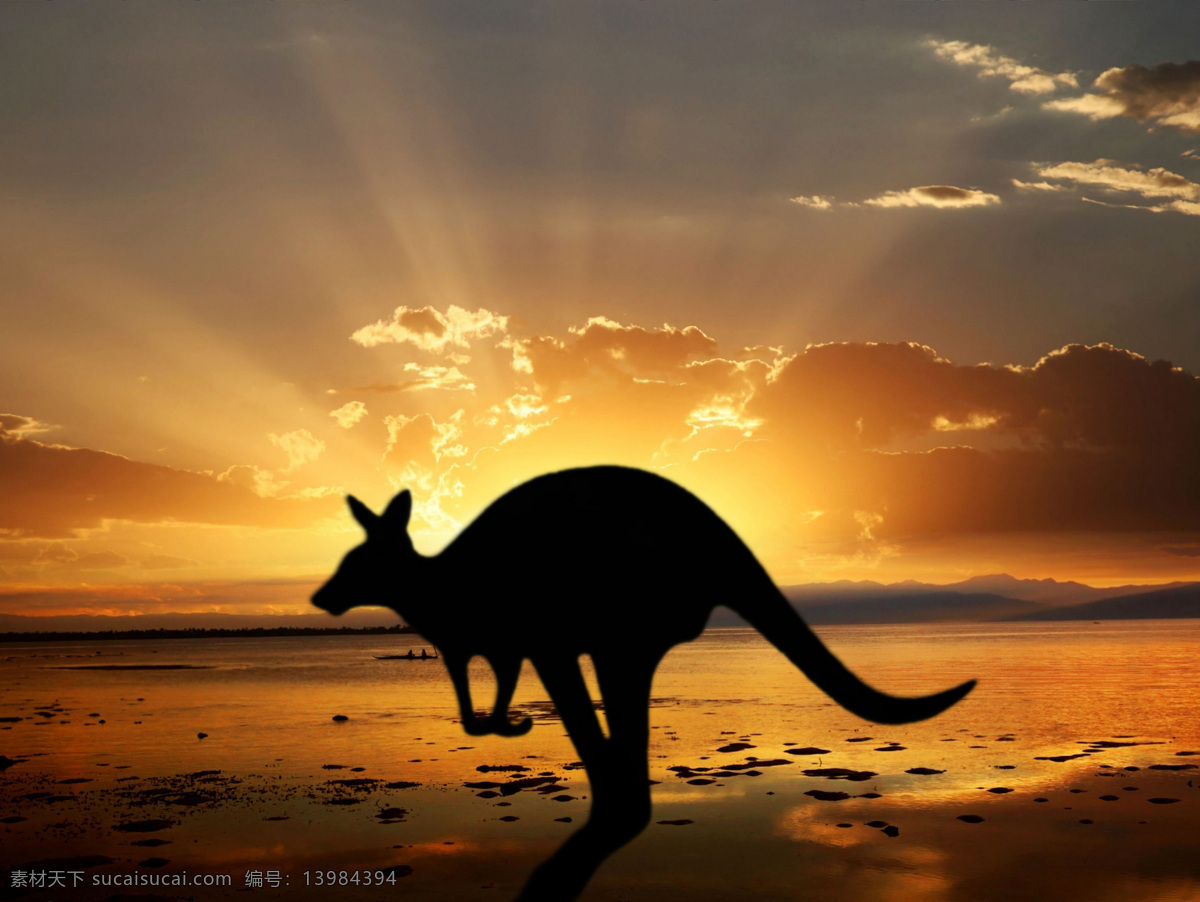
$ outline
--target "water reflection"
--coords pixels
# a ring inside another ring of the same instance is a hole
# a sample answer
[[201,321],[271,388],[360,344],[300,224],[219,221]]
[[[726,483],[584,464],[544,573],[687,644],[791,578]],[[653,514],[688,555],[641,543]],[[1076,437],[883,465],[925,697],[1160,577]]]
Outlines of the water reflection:
[[[1199,761],[1200,725],[1194,714],[1193,670],[1200,647],[1200,623],[1065,624],[931,629],[927,626],[824,628],[824,640],[887,691],[917,694],[978,674],[977,694],[933,722],[879,729],[832,707],[788,662],[751,634],[733,631],[705,637],[668,655],[654,682],[650,748],[655,823],[602,867],[583,899],[659,899],[665,891],[702,899],[908,899],[928,900],[1195,899],[1200,892],[1200,789],[1197,769],[1163,770]],[[590,791],[559,721],[541,715],[527,737],[466,739],[457,727],[454,700],[440,667],[376,661],[397,643],[333,637],[239,642],[127,643],[124,660],[213,665],[206,671],[88,672],[44,669],[80,660],[43,656],[91,652],[96,648],[0,648],[0,716],[23,718],[0,724],[0,754],[18,762],[2,772],[0,800],[0,827],[7,863],[95,855],[114,858],[107,871],[136,871],[155,856],[169,861],[164,870],[280,868],[411,867],[396,892],[434,899],[514,896],[528,875],[586,816]],[[547,772],[564,790],[545,795],[532,789],[486,798],[466,783],[509,781]],[[859,783],[803,775],[803,770],[833,767],[878,774]],[[523,674],[515,707],[546,700],[535,675]],[[152,834],[115,831],[115,825],[162,817],[175,824]],[[672,766],[730,774],[696,786]],[[198,794],[194,805],[154,800],[160,790]],[[846,799],[828,802],[804,794],[811,790],[846,791]],[[481,695],[490,691],[483,666],[471,675]],[[754,761],[790,760],[783,765],[728,770]],[[197,900],[227,898],[221,891],[192,890]],[[529,771],[477,771],[496,764],[528,767]],[[1097,747],[1094,741],[1163,743]],[[377,816],[392,807],[406,811],[401,819]],[[214,684],[226,694],[222,705],[211,702]],[[346,898],[374,899],[366,890],[351,890]],[[356,788],[336,780],[376,780]],[[944,774],[908,774],[921,766]],[[827,753],[790,755],[802,747]]]

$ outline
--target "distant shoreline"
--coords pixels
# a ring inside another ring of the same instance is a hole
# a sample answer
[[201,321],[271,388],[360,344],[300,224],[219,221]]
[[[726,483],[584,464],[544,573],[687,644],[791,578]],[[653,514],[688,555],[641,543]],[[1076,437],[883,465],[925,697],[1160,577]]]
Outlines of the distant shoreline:
[[234,638],[260,638],[339,635],[393,635],[414,633],[413,627],[397,625],[384,627],[311,627],[235,628],[146,629],[91,631],[48,631],[0,633],[0,643],[131,640]]

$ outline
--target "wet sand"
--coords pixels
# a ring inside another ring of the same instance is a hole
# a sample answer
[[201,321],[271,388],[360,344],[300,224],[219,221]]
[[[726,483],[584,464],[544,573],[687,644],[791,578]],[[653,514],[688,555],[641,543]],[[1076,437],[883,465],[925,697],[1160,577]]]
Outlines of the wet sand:
[[[1199,889],[1200,749],[1178,747],[1170,737],[1081,737],[1057,749],[1026,746],[1019,735],[990,735],[962,727],[941,735],[908,736],[903,727],[789,736],[716,730],[686,751],[671,724],[671,699],[660,699],[652,754],[655,801],[654,821],[638,841],[609,860],[584,897],[591,899],[653,899],[668,888],[706,899],[794,899],[800,887],[814,899],[888,898],[977,899],[1162,898],[1163,887]],[[369,872],[376,886],[339,886],[338,898],[378,898],[383,890],[428,899],[504,898],[515,893],[531,868],[588,815],[586,772],[570,756],[498,758],[501,741],[466,745],[449,719],[437,740],[420,739],[425,754],[384,770],[349,758],[326,762],[301,775],[275,760],[252,772],[224,768],[215,754],[212,769],[148,775],[117,759],[56,772],[52,755],[9,756],[0,791],[0,829],[8,872],[63,872],[69,882],[83,876],[68,898],[86,900],[150,893],[161,898],[225,899],[246,891],[275,898],[328,897],[330,887],[313,885],[321,870]],[[68,728],[79,713],[52,702],[23,709],[12,729]],[[229,875],[229,887],[149,887],[150,874],[169,881],[184,873]],[[0,897],[37,900],[63,897],[51,890],[6,886]],[[541,731],[561,730],[550,706],[542,706]],[[266,882],[248,890],[247,871]],[[19,745],[11,734],[0,733],[4,746]],[[754,888],[744,883],[748,867],[756,873]],[[453,756],[454,780],[442,765]]]
[[[703,900],[1104,900],[1140,902],[1200,897],[1200,732],[1190,690],[1194,645],[1170,649],[1154,638],[1157,655],[1100,660],[1105,645],[1083,644],[1069,664],[1089,690],[1063,691],[1063,674],[1046,672],[1068,657],[1056,633],[1026,653],[1006,638],[994,666],[961,642],[884,639],[890,660],[838,634],[848,662],[892,691],[920,693],[979,674],[980,690],[938,719],[897,728],[865,724],[828,702],[787,663],[749,638],[744,648],[721,636],[666,662],[655,685],[650,754],[654,808],[651,826],[600,868],[584,900],[658,900],[667,894]],[[212,669],[64,672],[54,657],[13,663],[10,682],[0,689],[0,844],[5,872],[0,898],[37,900],[292,899],[506,899],[587,816],[591,796],[586,777],[536,676],[525,673],[515,702],[536,724],[525,738],[466,737],[460,729],[444,667],[377,661],[378,646],[332,641],[303,656],[285,642],[222,657],[210,649],[131,652],[124,664],[216,664]],[[64,888],[11,886],[14,872],[80,874],[81,885]],[[152,885],[186,875],[228,877],[228,887]],[[359,875],[357,886],[316,885],[330,871]],[[485,668],[472,670],[476,701],[491,698]]]

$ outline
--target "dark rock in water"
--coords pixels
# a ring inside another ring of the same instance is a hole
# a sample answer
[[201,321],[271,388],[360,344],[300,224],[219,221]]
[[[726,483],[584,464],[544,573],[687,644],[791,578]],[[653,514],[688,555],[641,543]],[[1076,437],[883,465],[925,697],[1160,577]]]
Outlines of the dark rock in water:
[[799,755],[821,755],[828,754],[831,750],[814,747],[805,747],[803,748],[792,748],[784,750],[786,754]]
[[818,790],[814,789],[806,792],[804,794],[823,801],[838,801],[850,798],[850,794],[845,792]]
[[332,717],[332,721],[337,722],[345,722],[349,720],[349,716],[339,714]]
[[1098,798],[1104,801],[1114,801],[1119,800],[1119,796],[1109,795],[1105,795]]
[[130,842],[131,846],[152,848],[164,845],[171,844],[171,841],[155,838],[151,838]]
[[996,794],[1005,794],[1014,791],[1010,788],[1006,787],[995,787],[991,788],[985,791]]
[[854,737],[848,738],[844,741],[854,743],[871,741],[873,737]]
[[384,784],[386,789],[404,789],[416,787],[422,785],[418,782],[408,781],[397,781]]
[[322,765],[322,769],[331,770],[346,769],[350,766],[339,764],[326,764]]
[[905,773],[917,775],[933,775],[945,773],[946,771],[924,767],[915,767],[907,770]]
[[330,799],[324,804],[331,805],[345,806],[359,804],[363,800],[356,798],[342,798],[338,798]]
[[501,786],[501,783],[493,781],[475,781],[473,782],[465,782],[464,786],[468,788],[479,789],[495,789]]
[[1140,768],[1136,766],[1127,766],[1122,769],[1128,772],[1135,772],[1140,770]]
[[1039,797],[1032,800],[1035,802],[1039,803],[1043,803],[1048,802],[1048,799],[1047,799],[1043,797]]
[[874,792],[864,793],[860,794],[855,798],[875,799],[881,797],[881,794]]
[[1093,824],[1093,821],[1089,819],[1082,819],[1078,822],[1081,824],[1088,825]]
[[571,801],[575,800],[575,797],[568,794],[562,794],[553,797],[553,801],[560,802],[564,802]]
[[413,870],[411,866],[405,865],[398,865],[383,870],[385,877],[394,875],[396,878],[405,877],[411,875]]
[[11,816],[0,819],[0,823],[9,824],[19,823],[25,821],[27,818],[20,816]]
[[288,820],[289,816],[278,815],[274,816],[270,816],[263,819],[265,821],[271,821],[271,822]]
[[968,823],[979,823],[984,821],[984,818],[978,815],[968,814],[966,815],[961,815],[957,816],[958,820]]
[[789,765],[794,762],[784,759],[776,759],[764,760],[752,759],[745,763],[725,765],[723,769],[731,771],[754,769],[765,767]]
[[695,778],[686,782],[690,785],[710,785],[716,782],[714,779],[708,778]]
[[906,750],[906,747],[898,745],[893,745],[889,746],[881,747],[873,749],[878,752],[889,752]]
[[501,795],[508,796],[514,794],[522,790],[555,782],[555,777],[530,777],[517,779],[501,785],[500,789]]
[[557,822],[567,823],[571,823],[573,819],[569,816],[564,817],[556,818],[554,820]]
[[879,820],[874,820],[865,824],[866,826],[878,829],[888,826],[887,822]]
[[853,824],[849,823],[838,823],[835,827],[842,828],[849,828],[853,827]]
[[499,818],[499,820],[506,822],[513,822],[519,820],[519,817],[514,815],[507,815]]
[[[531,768],[521,765],[511,764],[509,765],[481,765],[475,768],[478,772],[485,773],[494,771],[499,772],[518,772],[529,771]],[[572,766],[567,765],[568,769]]]
[[142,821],[130,822],[114,825],[113,830],[123,832],[155,832],[175,826],[177,822],[172,820],[164,819],[151,819]]
[[500,793],[493,790],[485,790],[477,793],[477,797],[487,799],[495,798],[500,796]]
[[11,759],[3,755],[0,755],[0,771],[4,770],[20,762],[16,761],[18,760]]
[[1074,794],[1078,794],[1086,792],[1086,790],[1077,788],[1073,788],[1068,791]]
[[197,739],[202,739],[206,738],[209,734],[203,732],[199,732],[197,735]]
[[1198,765],[1191,763],[1183,764],[1158,764],[1150,765],[1148,769],[1156,770],[1179,771],[1192,769],[1196,769]]
[[1010,769],[1015,769],[1016,765],[995,765],[994,768],[997,769],[1009,770]]
[[404,818],[408,812],[404,809],[396,807],[380,810],[376,817],[381,820],[400,820]]
[[1058,762],[1062,762],[1088,756],[1088,753],[1083,752],[1069,755],[1047,756],[1035,756],[1035,760],[1044,760]]
[[138,863],[140,867],[159,868],[169,863],[170,862],[166,859],[155,857]]
[[662,825],[681,826],[693,824],[695,822],[690,819],[678,819],[676,820],[665,820],[657,822],[658,824]]
[[807,776],[822,777],[834,780],[843,779],[852,782],[862,782],[878,775],[876,772],[866,771],[856,771],[851,769],[836,767],[807,769],[802,772]]
[[1167,798],[1158,797],[1154,798],[1147,799],[1148,803],[1157,804],[1170,804],[1179,802],[1181,799],[1173,798]]
[[890,837],[898,836],[899,830],[896,826],[890,825],[883,828],[882,832]]
[[[1183,751],[1179,751],[1174,754],[1177,756],[1195,756],[1200,755],[1200,752],[1196,751],[1187,750]],[[1,717],[0,720],[4,720]]]
[[722,753],[728,753],[755,748],[753,744],[742,742],[734,742],[719,748],[715,751]]

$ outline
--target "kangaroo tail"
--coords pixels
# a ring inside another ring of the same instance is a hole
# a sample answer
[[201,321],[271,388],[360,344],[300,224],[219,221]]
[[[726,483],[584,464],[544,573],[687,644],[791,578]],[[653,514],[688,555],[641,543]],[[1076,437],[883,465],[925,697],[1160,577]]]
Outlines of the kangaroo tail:
[[882,724],[901,724],[928,719],[946,710],[969,693],[976,683],[973,679],[947,691],[920,697],[898,697],[877,691],[862,681],[843,664],[812,631],[772,583],[768,589],[774,597],[757,597],[749,603],[738,604],[733,609],[770,641],[825,693],[852,713],[866,720]]

